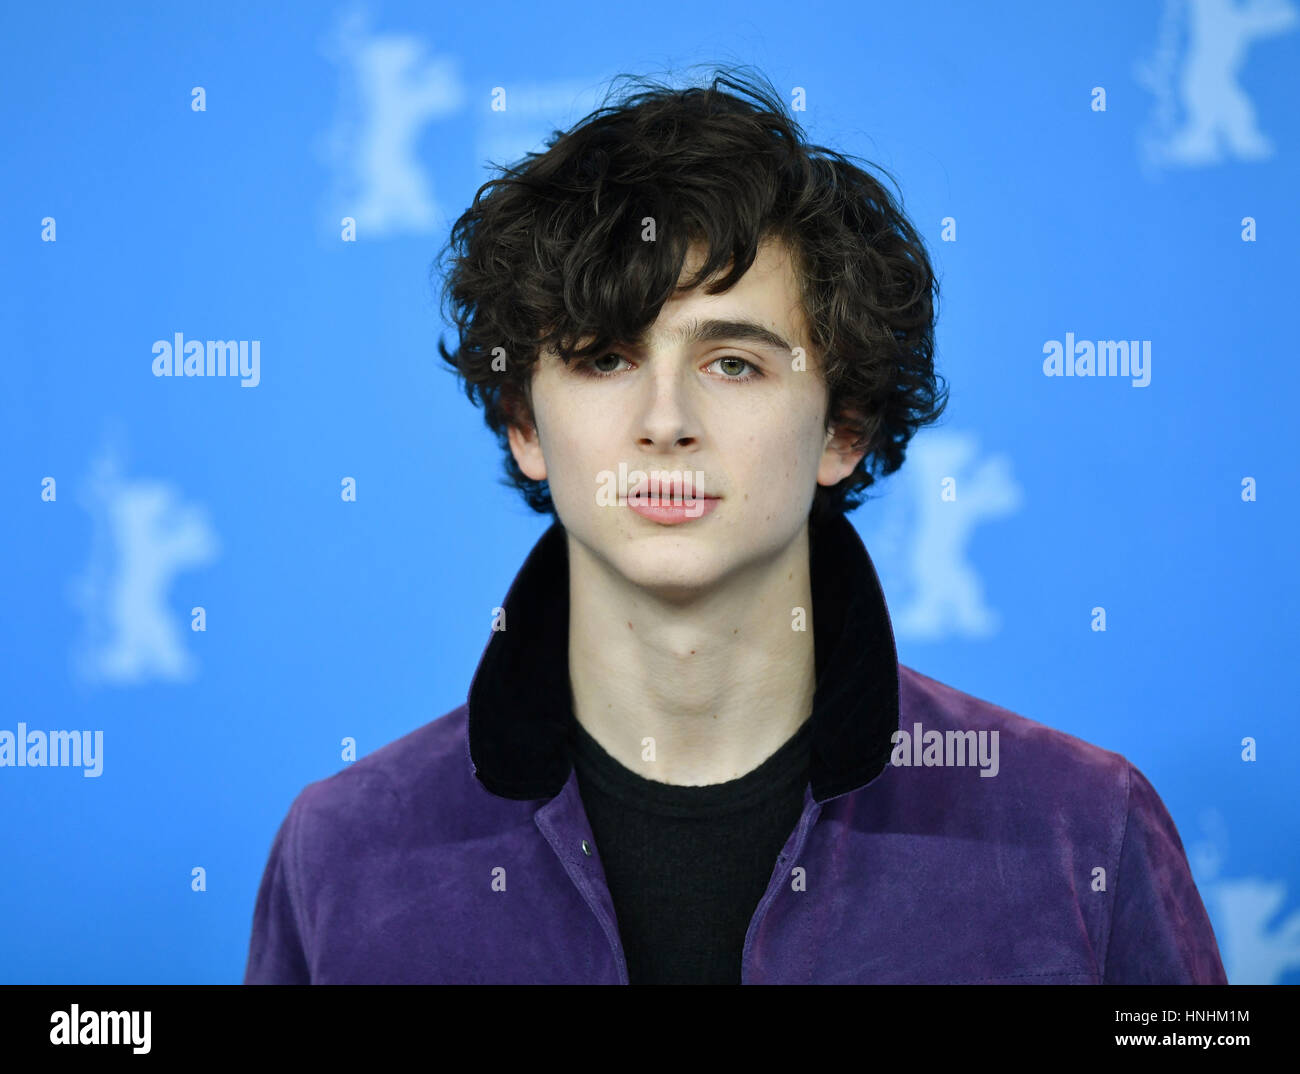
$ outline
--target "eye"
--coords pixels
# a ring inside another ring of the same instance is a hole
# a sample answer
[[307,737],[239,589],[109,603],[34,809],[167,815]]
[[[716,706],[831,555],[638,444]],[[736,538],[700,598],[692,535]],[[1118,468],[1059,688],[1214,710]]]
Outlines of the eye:
[[[706,368],[718,367],[718,378],[736,382],[747,382],[765,376],[750,360],[729,354],[713,360]],[[576,362],[572,368],[581,375],[598,379],[612,378],[625,370],[619,368],[619,364],[628,362],[622,355],[616,352],[606,352],[605,354]]]
[[[763,375],[754,364],[747,360],[738,356],[724,356],[712,361],[710,365],[720,365],[722,379],[744,382],[762,377]],[[748,374],[740,375],[739,367],[747,367],[752,371]]]
[[[613,376],[618,372],[617,363],[626,360],[615,352],[608,352],[603,355],[579,361],[575,364],[574,369],[581,374],[586,376],[600,378]],[[602,364],[612,360],[616,364],[611,368],[606,367]]]

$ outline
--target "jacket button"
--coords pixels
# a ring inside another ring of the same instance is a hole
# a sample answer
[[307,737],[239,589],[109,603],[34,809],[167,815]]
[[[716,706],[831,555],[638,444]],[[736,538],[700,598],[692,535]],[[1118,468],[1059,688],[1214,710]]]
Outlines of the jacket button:
[[585,855],[589,856],[591,855],[591,851],[587,840],[583,839],[581,845],[583,851]]

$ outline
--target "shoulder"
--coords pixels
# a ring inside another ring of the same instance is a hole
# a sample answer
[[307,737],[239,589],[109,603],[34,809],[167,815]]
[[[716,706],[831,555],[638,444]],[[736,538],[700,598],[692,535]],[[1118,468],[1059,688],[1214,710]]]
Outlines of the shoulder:
[[[1194,982],[1225,983],[1213,933],[1193,880],[1174,821],[1148,778],[1124,756],[960,690],[900,665],[900,734],[909,734],[907,757],[896,751],[882,777],[877,809],[885,809],[890,830],[926,835],[916,854],[936,858],[935,876],[961,877],[965,891],[1010,887],[1017,905],[1030,908],[1038,922],[1050,922],[1057,939],[1082,921],[1093,972],[1111,983]],[[976,743],[980,772],[953,763],[948,741]],[[879,828],[879,817],[869,815],[863,827]],[[930,747],[929,755],[912,744],[919,738]]]
[[1124,756],[941,682],[900,664],[900,729],[911,733],[918,722],[922,728],[950,732],[986,732],[989,739],[996,732],[998,760],[997,778],[987,781],[1020,791],[1035,788],[1050,798],[1067,788],[1072,794],[1123,806],[1135,770]]
[[307,785],[299,792],[291,808],[298,826],[339,839],[352,832],[372,839],[386,828],[398,828],[422,813],[436,815],[426,809],[436,803],[444,813],[450,800],[474,794],[476,786],[467,747],[467,706],[463,705],[376,749],[335,774]]
[[[924,815],[971,838],[1058,848],[1070,846],[1099,863],[1117,864],[1138,771],[1125,756],[900,666],[900,735],[906,733],[906,758],[896,745],[889,774],[898,807],[908,814]],[[968,753],[963,765],[961,746]]]

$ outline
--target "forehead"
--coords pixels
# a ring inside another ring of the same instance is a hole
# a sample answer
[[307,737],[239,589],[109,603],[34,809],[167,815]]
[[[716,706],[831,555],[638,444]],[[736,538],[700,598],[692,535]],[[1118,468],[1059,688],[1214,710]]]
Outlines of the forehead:
[[[690,244],[678,278],[677,291],[661,307],[655,320],[644,328],[638,337],[612,340],[620,347],[636,350],[711,342],[746,342],[789,353],[797,346],[807,353],[809,369],[819,368],[818,353],[805,310],[796,259],[785,241],[769,237],[760,242],[749,268],[728,291],[708,295],[703,288],[727,273],[728,265],[693,289],[685,288],[705,259],[707,250],[702,243]],[[555,348],[547,346],[539,353],[547,365],[561,362]],[[595,338],[587,333],[575,342],[588,347]]]
[[[759,296],[766,298],[781,297],[797,301],[801,293],[793,253],[785,241],[777,238],[765,238],[758,247],[754,261],[746,272],[732,288],[718,296],[740,294],[744,297]],[[694,242],[689,247],[678,282],[678,287],[683,287],[704,261],[707,250],[701,242]]]
[[[703,285],[691,290],[679,290],[663,307],[649,335],[660,334],[687,320],[703,316],[753,320],[762,324],[795,345],[807,347],[809,343],[808,325],[803,306],[802,292],[794,258],[787,244],[778,239],[766,239],[760,244],[754,261],[746,272],[729,290],[716,294],[706,294]],[[689,248],[678,283],[678,288],[683,288],[706,258],[703,244],[696,243]]]

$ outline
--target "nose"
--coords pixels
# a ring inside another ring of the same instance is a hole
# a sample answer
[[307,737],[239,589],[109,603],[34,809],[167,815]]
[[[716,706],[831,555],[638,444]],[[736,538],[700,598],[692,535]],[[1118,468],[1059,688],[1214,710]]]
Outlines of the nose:
[[646,397],[639,420],[638,444],[647,450],[664,451],[697,446],[699,433],[694,408],[690,398],[688,374],[679,369],[673,370],[661,369],[657,375],[645,380]]

